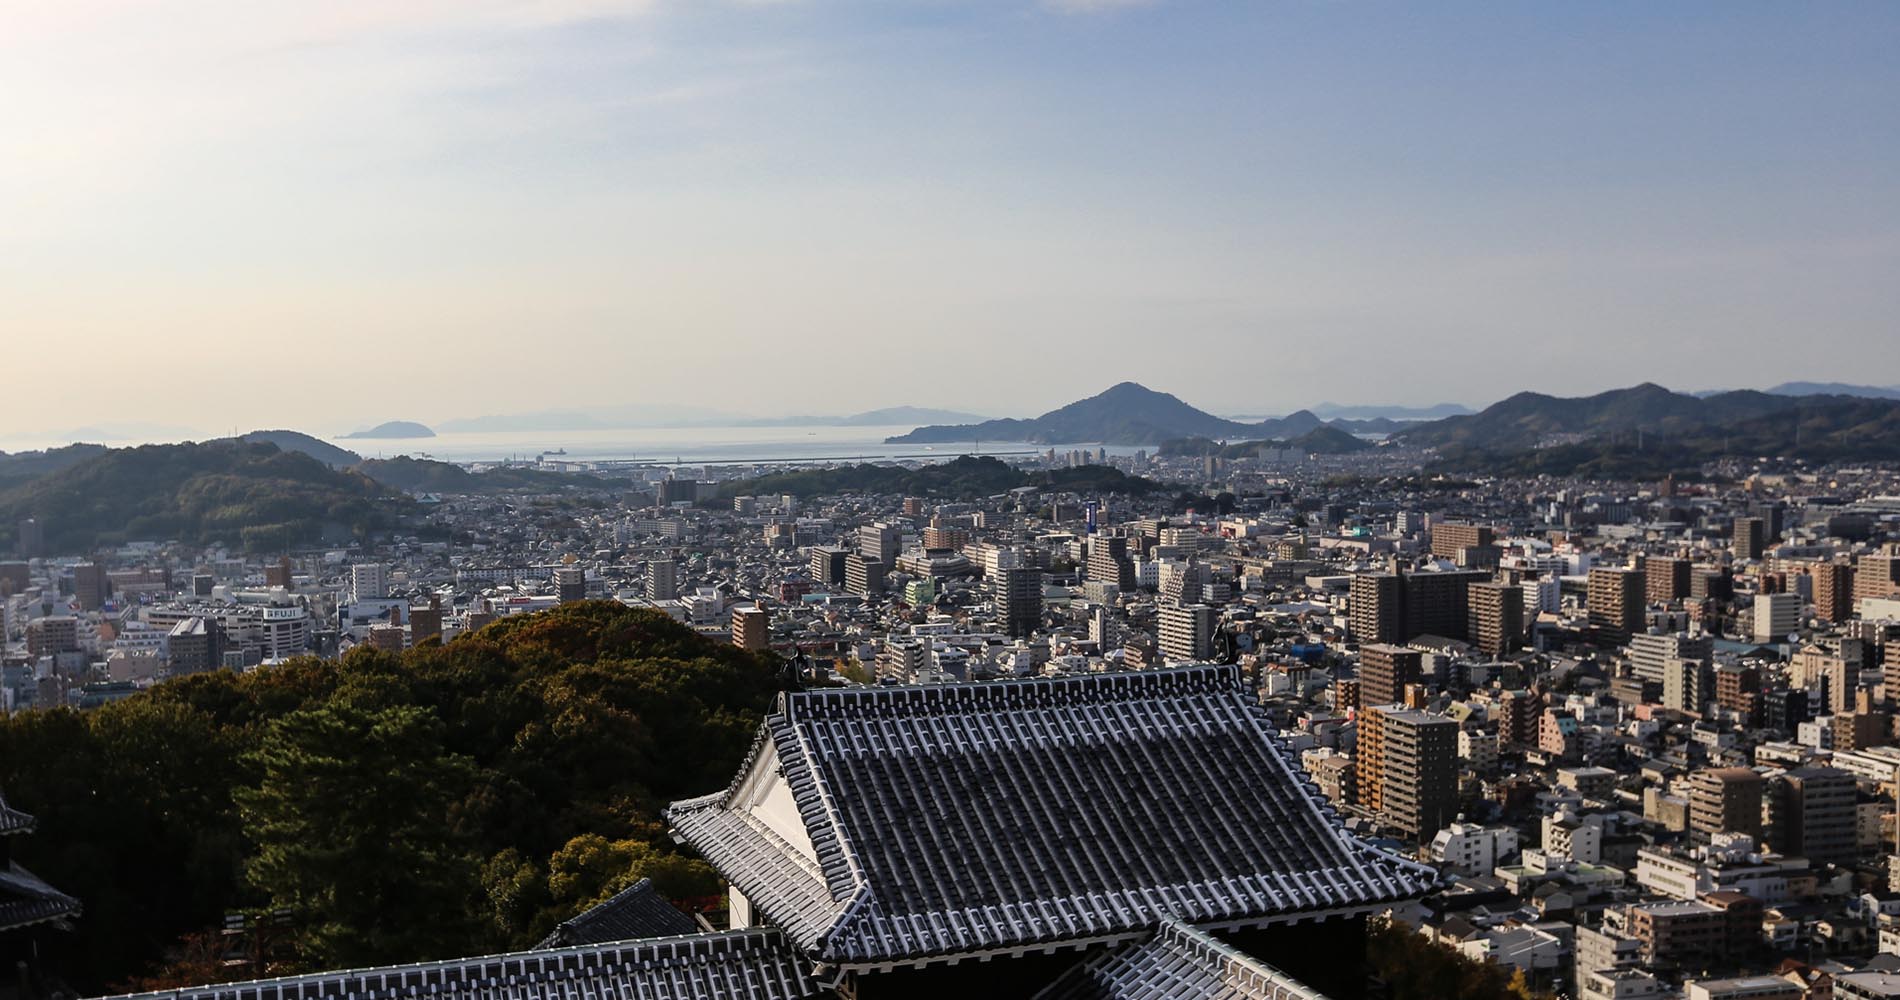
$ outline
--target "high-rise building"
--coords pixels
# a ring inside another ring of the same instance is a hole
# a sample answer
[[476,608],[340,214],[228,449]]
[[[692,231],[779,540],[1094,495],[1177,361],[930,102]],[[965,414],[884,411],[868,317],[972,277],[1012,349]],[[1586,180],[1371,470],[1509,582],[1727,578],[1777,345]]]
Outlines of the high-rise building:
[[814,546],[811,551],[810,572],[814,582],[823,587],[830,589],[836,589],[844,586],[845,582],[847,549],[835,546]]
[[1771,844],[1783,853],[1804,857],[1815,863],[1851,863],[1858,853],[1856,779],[1846,771],[1830,767],[1802,767],[1790,770],[1776,779],[1774,793],[1777,799],[1776,824],[1769,832]]
[[1442,572],[1354,574],[1349,589],[1349,621],[1352,632],[1361,643],[1407,643],[1421,635],[1432,635],[1461,641],[1467,639],[1470,626],[1469,588],[1472,584],[1489,581],[1489,574],[1481,571],[1448,571]]
[[1645,616],[1645,582],[1641,571],[1625,568],[1597,567],[1591,569],[1587,579],[1587,609],[1589,624],[1601,641],[1618,645],[1625,644],[1633,634],[1644,632]]
[[1709,600],[1726,601],[1732,599],[1734,592],[1732,577],[1726,568],[1713,566],[1698,566],[1691,570],[1690,587],[1690,598],[1697,600]]
[[1760,517],[1742,517],[1734,520],[1732,529],[1731,550],[1735,559],[1743,561],[1762,559],[1766,543],[1766,526]]
[[1900,596],[1900,556],[1889,552],[1866,554],[1858,557],[1853,578],[1853,593],[1855,602],[1868,598],[1886,598]]
[[1718,833],[1741,833],[1759,839],[1762,832],[1761,823],[1764,779],[1757,771],[1741,767],[1703,769],[1692,776],[1689,785],[1689,829],[1703,841]]
[[1097,534],[1089,539],[1089,550],[1086,571],[1086,580],[1116,585],[1124,593],[1132,592],[1136,587],[1134,566],[1129,556],[1129,540],[1126,536]]
[[845,589],[849,592],[866,598],[880,596],[884,593],[888,565],[861,552],[850,552],[845,557]]
[[1374,705],[1361,709],[1355,775],[1361,804],[1372,810],[1384,824],[1402,830],[1409,840],[1427,841],[1455,818],[1457,804],[1456,723],[1447,717],[1392,705]]
[[42,617],[29,621],[25,628],[27,652],[29,656],[34,658],[79,651],[77,619],[64,615]]
[[733,645],[746,650],[761,651],[769,649],[769,633],[770,615],[766,610],[755,605],[749,607],[741,605],[733,609],[731,621],[731,637]]
[[223,664],[226,641],[225,629],[216,618],[194,616],[178,623],[169,633],[165,644],[170,671],[175,675],[198,673],[220,668]]
[[1467,589],[1470,616],[1469,639],[1485,656],[1502,657],[1518,650],[1523,642],[1525,601],[1522,586],[1485,581],[1471,583]]
[[1715,669],[1715,700],[1723,708],[1735,713],[1747,727],[1763,724],[1763,696],[1760,672],[1755,665],[1739,663],[1725,663]]
[[1762,695],[1763,715],[1763,726],[1791,735],[1795,733],[1800,723],[1810,720],[1809,700],[1806,690],[1777,688],[1766,692]]
[[1646,599],[1653,603],[1666,603],[1690,596],[1690,580],[1692,564],[1686,559],[1674,557],[1650,556],[1644,560],[1643,567],[1645,582]]
[[920,497],[911,496],[903,498],[901,512],[907,517],[914,518],[921,517],[924,512],[926,501]]
[[1213,658],[1213,635],[1217,619],[1216,609],[1207,605],[1196,604],[1183,606],[1167,606],[1160,610],[1159,646],[1161,654],[1169,662],[1205,662]]
[[[208,572],[196,572],[192,578],[192,592],[195,597],[202,598],[208,598],[212,596],[215,588],[215,576]],[[352,584],[352,596],[355,588]]]
[[859,542],[858,551],[867,558],[876,560],[886,567],[894,566],[901,547],[901,532],[897,527],[880,522],[875,524],[860,526],[858,534]]
[[1502,748],[1535,746],[1537,742],[1542,708],[1541,698],[1531,691],[1517,690],[1505,690],[1499,695],[1499,743]]
[[1698,659],[1670,659],[1664,664],[1662,704],[1666,707],[1677,711],[1700,714],[1713,695],[1713,677],[1709,662]]
[[356,563],[351,566],[351,601],[358,602],[386,598],[388,594],[387,569],[385,565],[380,563]]
[[104,567],[96,562],[88,562],[74,566],[74,595],[81,610],[96,611],[103,607],[109,594],[109,587]]
[[1372,644],[1361,647],[1358,676],[1362,703],[1372,705],[1396,704],[1402,702],[1406,686],[1420,683],[1422,656],[1418,651],[1390,644]]
[[1672,660],[1698,660],[1707,662],[1712,660],[1714,650],[1713,637],[1705,634],[1693,634],[1688,632],[1666,633],[1645,633],[1632,634],[1627,648],[1631,675],[1646,681],[1663,684],[1667,663]]
[[30,585],[29,564],[25,562],[10,561],[0,563],[0,596],[23,593]]
[[1033,634],[1041,624],[1043,607],[1042,571],[1017,557],[1000,566],[990,579],[993,600],[1007,634],[1017,638],[1025,638]]
[[34,518],[27,518],[20,521],[17,526],[16,545],[17,554],[24,558],[31,559],[45,555],[45,537],[43,524]]
[[646,583],[646,596],[649,601],[668,601],[677,599],[678,595],[677,564],[671,559],[654,559],[648,561]]
[[1853,616],[1854,568],[1846,563],[1830,562],[1818,562],[1811,565],[1809,572],[1812,582],[1812,595],[1815,617],[1829,623],[1845,622]]
[[584,568],[576,563],[556,567],[554,575],[558,598],[561,603],[569,603],[584,600],[586,596],[586,578]]
[[1794,593],[1767,593],[1756,595],[1753,600],[1753,638],[1758,642],[1783,642],[1799,628],[1802,603],[1799,595]]

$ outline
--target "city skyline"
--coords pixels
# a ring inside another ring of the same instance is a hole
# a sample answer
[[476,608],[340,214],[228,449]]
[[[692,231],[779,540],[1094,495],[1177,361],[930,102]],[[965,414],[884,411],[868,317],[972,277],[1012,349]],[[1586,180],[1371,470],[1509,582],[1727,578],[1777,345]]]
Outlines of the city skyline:
[[[20,14],[0,44],[0,80],[11,92],[1,165],[0,321],[20,339],[10,367],[23,428],[142,422],[210,431],[238,422],[344,430],[381,421],[640,402],[764,415],[916,404],[1022,416],[1133,376],[1216,413],[1283,413],[1319,402],[1480,405],[1519,389],[1575,396],[1639,380],[1602,360],[1627,356],[1682,390],[1752,386],[1785,378],[1900,383],[1886,355],[1900,242],[1892,137],[1875,128],[1900,77],[1890,58],[1900,19],[1890,8],[1612,7],[1540,10],[1166,3],[588,3],[381,4],[374,12],[226,5],[67,4]],[[945,351],[986,359],[984,377],[938,387],[905,379],[901,358]],[[269,388],[291,370],[321,379],[286,393]],[[828,385],[864,405],[813,406]]]

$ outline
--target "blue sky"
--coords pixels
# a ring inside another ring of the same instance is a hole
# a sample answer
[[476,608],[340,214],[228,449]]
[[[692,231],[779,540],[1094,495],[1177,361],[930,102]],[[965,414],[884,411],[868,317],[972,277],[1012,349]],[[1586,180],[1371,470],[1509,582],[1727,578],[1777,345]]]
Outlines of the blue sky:
[[[266,407],[283,422],[319,427],[571,405],[688,404],[766,414],[912,403],[1029,414],[1132,377],[1219,412],[1281,412],[1320,401],[1484,403],[1523,388],[1573,394],[1649,379],[1688,389],[1810,379],[1900,384],[1894,317],[1900,301],[1900,6],[1888,4],[1426,4],[1035,0],[459,0],[326,6],[195,0],[161,4],[82,0],[24,8],[0,42],[0,329],[7,330],[9,393],[38,426],[60,426],[77,378],[91,387],[81,423],[132,419],[223,429]],[[181,378],[220,388],[180,394]]]

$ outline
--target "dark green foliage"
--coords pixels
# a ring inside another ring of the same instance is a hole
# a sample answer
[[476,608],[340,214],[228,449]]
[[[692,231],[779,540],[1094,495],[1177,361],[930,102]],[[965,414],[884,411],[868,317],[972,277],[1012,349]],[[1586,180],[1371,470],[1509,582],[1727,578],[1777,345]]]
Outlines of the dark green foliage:
[[1261,433],[1261,426],[1238,423],[1203,412],[1169,394],[1157,392],[1132,382],[1123,382],[1098,395],[1065,406],[1030,420],[1004,419],[969,425],[942,425],[922,427],[888,441],[902,443],[989,441],[1069,444],[1091,442],[1121,445],[1146,445],[1186,436],[1233,437]]
[[102,445],[81,443],[58,448],[10,454],[0,453],[0,490],[63,469],[105,452],[107,448]]
[[476,634],[394,655],[360,649],[341,662],[304,659],[243,676],[221,671],[181,678],[85,716],[62,709],[0,718],[0,785],[17,806],[40,816],[42,832],[15,845],[23,864],[83,899],[87,912],[56,958],[69,979],[93,992],[159,966],[171,942],[218,924],[227,909],[287,905],[295,911],[291,963],[300,967],[418,960],[528,946],[581,908],[645,875],[681,896],[716,895],[718,879],[703,863],[676,854],[658,814],[665,801],[717,790],[730,780],[776,690],[774,664],[760,656],[706,640],[661,614],[587,602],[496,623]]
[[951,498],[970,498],[994,495],[1025,486],[1061,491],[1142,494],[1158,488],[1153,481],[1127,475],[1113,468],[1095,465],[1031,472],[1019,471],[997,458],[962,456],[951,461],[910,469],[899,466],[865,464],[837,468],[804,470],[721,484],[721,496],[788,494],[803,497],[856,493],[875,494],[905,494]]
[[1163,442],[1157,452],[1163,456],[1193,456],[1212,455],[1229,460],[1256,457],[1263,448],[1300,450],[1312,454],[1344,454],[1366,450],[1377,446],[1342,429],[1331,426],[1322,426],[1287,440],[1250,440],[1227,444],[1200,437],[1175,439]]
[[453,494],[490,494],[515,491],[543,493],[574,488],[613,489],[620,485],[594,476],[514,467],[499,467],[475,474],[456,464],[402,456],[392,458],[365,460],[355,466],[356,470],[389,487],[405,491]]
[[57,552],[80,552],[135,540],[178,540],[193,544],[246,544],[260,549],[319,540],[327,534],[361,532],[387,524],[404,502],[384,498],[385,490],[363,475],[333,470],[305,454],[282,451],[273,444],[224,441],[107,450],[70,466],[0,492],[0,549],[11,548],[19,519],[35,517],[42,523],[48,547]]
[[266,443],[274,445],[283,451],[305,454],[332,468],[341,469],[351,466],[361,461],[361,457],[354,452],[328,443],[312,436],[300,432],[282,429],[253,431],[241,436],[239,440],[248,443]]

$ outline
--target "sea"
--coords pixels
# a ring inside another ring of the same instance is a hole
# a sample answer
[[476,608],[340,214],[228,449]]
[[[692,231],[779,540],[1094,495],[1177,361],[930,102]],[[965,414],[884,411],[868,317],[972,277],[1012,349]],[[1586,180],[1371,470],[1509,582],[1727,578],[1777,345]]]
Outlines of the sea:
[[[582,463],[608,461],[658,464],[754,464],[905,460],[946,460],[966,453],[1016,458],[1046,452],[1051,446],[1007,441],[927,444],[887,444],[884,439],[912,431],[912,426],[785,425],[781,426],[708,426],[550,431],[446,432],[425,439],[357,438],[317,434],[313,436],[371,459],[405,455],[461,464],[547,460]],[[17,452],[63,446],[81,440],[118,447],[192,439],[186,435],[113,438],[109,435],[83,434],[77,437],[48,434],[0,435],[0,451]],[[1133,454],[1134,448],[1109,447],[1110,454]],[[1053,445],[1060,452],[1095,444]],[[224,435],[204,434],[198,440]]]

